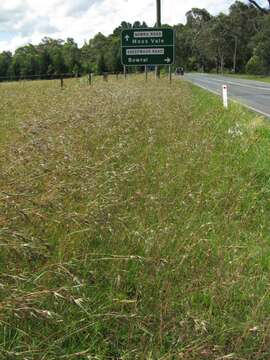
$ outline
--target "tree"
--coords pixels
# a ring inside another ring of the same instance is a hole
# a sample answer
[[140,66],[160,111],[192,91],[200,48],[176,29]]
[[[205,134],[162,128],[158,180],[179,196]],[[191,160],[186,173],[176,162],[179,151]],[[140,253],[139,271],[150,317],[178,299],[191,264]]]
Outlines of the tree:
[[11,66],[11,71],[15,76],[19,76],[21,77],[37,75],[40,73],[38,57],[38,53],[36,47],[30,44],[25,46],[24,46],[17,49],[12,59]]
[[122,71],[121,54],[121,41],[119,37],[114,35],[111,35],[108,40],[108,47],[106,52],[104,61],[105,61],[107,69],[110,72],[117,73],[121,71]]
[[103,74],[103,73],[107,72],[106,64],[105,63],[104,55],[102,52],[98,59],[97,66],[97,71],[99,75]]
[[249,74],[258,75],[262,75],[266,73],[267,69],[267,65],[263,60],[263,59],[256,55],[254,55],[248,62],[246,66],[246,72]]
[[212,17],[206,9],[193,8],[188,12],[186,13],[186,17],[187,23],[183,32],[185,39],[185,49],[189,54],[187,61],[187,66],[192,70],[205,69],[207,61],[205,55],[204,47],[199,45],[201,45],[201,36],[207,27]]
[[6,77],[8,74],[8,72],[12,62],[12,53],[10,52],[4,52],[0,54],[0,77]]
[[66,71],[69,73],[78,73],[80,70],[80,52],[78,46],[74,41],[74,39],[70,38],[68,38],[64,44],[62,50],[63,59]]
[[176,36],[176,43],[175,41],[176,49],[176,64],[178,67],[181,66],[188,68],[188,64],[190,55],[192,52],[192,46],[189,40],[189,32],[188,27],[182,24],[179,24],[174,27],[175,32]]
[[100,71],[100,66],[99,67],[98,63],[103,62],[103,63],[101,67],[105,69],[106,64],[105,63],[105,54],[108,50],[108,38],[101,33],[98,33],[96,36],[87,43],[85,43],[82,49],[82,57],[83,67],[84,69],[89,68],[93,69],[91,70],[96,72],[98,67]]
[[249,0],[250,4],[254,5],[257,9],[258,9],[264,14],[269,14],[270,12],[270,0],[266,0],[268,1],[268,8],[263,7],[255,0]]
[[246,5],[239,1],[236,1],[230,8],[229,16],[228,20],[229,22],[229,37],[228,41],[230,42],[229,51],[229,63],[231,63],[233,72],[241,71],[245,71],[245,66],[248,61],[252,55],[252,50],[249,45],[250,41],[257,31],[259,27],[259,20],[261,16],[256,9],[251,6]]
[[270,16],[266,16],[268,17],[263,17],[263,19],[261,19],[261,30],[253,37],[252,42],[253,51],[255,58],[255,60],[253,58],[253,63],[256,60],[257,63],[261,63],[265,69],[265,73],[269,73],[270,71],[270,44],[269,40],[270,34]]
[[191,9],[191,10],[186,13],[187,26],[191,28],[196,29],[197,31],[201,29],[204,25],[207,22],[211,19],[211,15],[209,13],[206,9],[194,8]]
[[226,57],[229,52],[230,44],[230,26],[229,19],[227,15],[221,13],[217,16],[211,19],[206,30],[206,34],[204,34],[208,40],[205,47],[206,54],[213,60],[215,60],[216,66],[216,71],[223,73],[225,65],[225,61]]

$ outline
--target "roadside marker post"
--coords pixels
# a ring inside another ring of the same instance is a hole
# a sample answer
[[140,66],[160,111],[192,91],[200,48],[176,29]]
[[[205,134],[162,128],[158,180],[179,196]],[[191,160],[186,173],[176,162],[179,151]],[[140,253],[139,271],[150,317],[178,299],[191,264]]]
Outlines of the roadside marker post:
[[227,110],[228,106],[228,89],[227,85],[223,85],[222,88],[223,104],[224,108],[226,108]]

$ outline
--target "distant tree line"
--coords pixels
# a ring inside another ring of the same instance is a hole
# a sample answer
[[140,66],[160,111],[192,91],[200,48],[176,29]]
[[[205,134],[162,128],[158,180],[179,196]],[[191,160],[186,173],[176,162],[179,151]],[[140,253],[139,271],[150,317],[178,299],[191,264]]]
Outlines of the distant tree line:
[[181,64],[190,70],[211,71],[222,72],[226,71],[256,74],[270,74],[270,12],[260,10],[251,3],[247,5],[241,2],[237,1],[230,7],[228,15],[222,13],[216,16],[211,16],[207,10],[203,9],[194,8],[186,14],[187,21],[185,26],[180,24],[174,27],[176,31],[177,63]]
[[[270,74],[270,12],[255,5],[253,0],[247,5],[237,0],[230,8],[228,14],[221,13],[213,17],[206,9],[192,8],[186,15],[186,25],[180,24],[173,26],[176,33],[176,66],[183,66],[188,70],[224,72],[225,71],[258,74]],[[137,21],[133,24],[124,22],[108,36],[99,33],[80,48],[73,39],[69,38],[65,41],[60,39],[44,38],[38,46],[30,44],[17,49],[14,54],[7,51],[0,53],[0,78],[47,77],[67,73],[75,76],[92,72],[100,74],[106,72],[118,73],[122,71],[121,58],[121,30],[128,28],[145,28],[148,24]]]

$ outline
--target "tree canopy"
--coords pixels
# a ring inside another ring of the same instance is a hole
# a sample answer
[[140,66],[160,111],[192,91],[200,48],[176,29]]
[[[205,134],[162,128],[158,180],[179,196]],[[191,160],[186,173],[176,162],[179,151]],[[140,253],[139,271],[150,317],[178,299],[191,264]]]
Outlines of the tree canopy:
[[[269,3],[269,8],[258,5],[256,1],[250,0],[248,4],[237,1],[229,8],[228,14],[221,13],[215,16],[211,15],[206,9],[193,8],[186,13],[186,23],[174,25],[176,36],[176,66],[183,66],[188,70],[211,71],[221,72],[225,71],[238,72],[247,72],[259,74],[270,74],[270,16],[264,14],[269,13],[270,0],[264,0]],[[0,78],[43,77],[67,73],[75,76],[81,74],[92,72],[100,74],[104,72],[122,72],[121,57],[121,30],[129,28],[147,28],[147,23],[138,21],[133,24],[124,21],[108,36],[98,33],[80,48],[72,37],[65,40],[46,37],[37,45],[30,44],[18,48],[13,54],[8,51],[0,52]]]

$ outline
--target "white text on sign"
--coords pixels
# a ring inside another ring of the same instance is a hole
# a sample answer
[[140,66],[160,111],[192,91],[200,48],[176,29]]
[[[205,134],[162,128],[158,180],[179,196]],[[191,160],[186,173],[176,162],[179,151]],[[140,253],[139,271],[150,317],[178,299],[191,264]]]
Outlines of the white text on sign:
[[158,38],[162,38],[163,36],[163,32],[161,31],[144,31],[142,32],[134,32],[134,37],[137,38],[152,38],[150,37],[156,38],[154,37]]
[[144,48],[142,49],[127,49],[126,51],[126,55],[130,56],[133,55],[164,55],[165,51],[164,48]]

